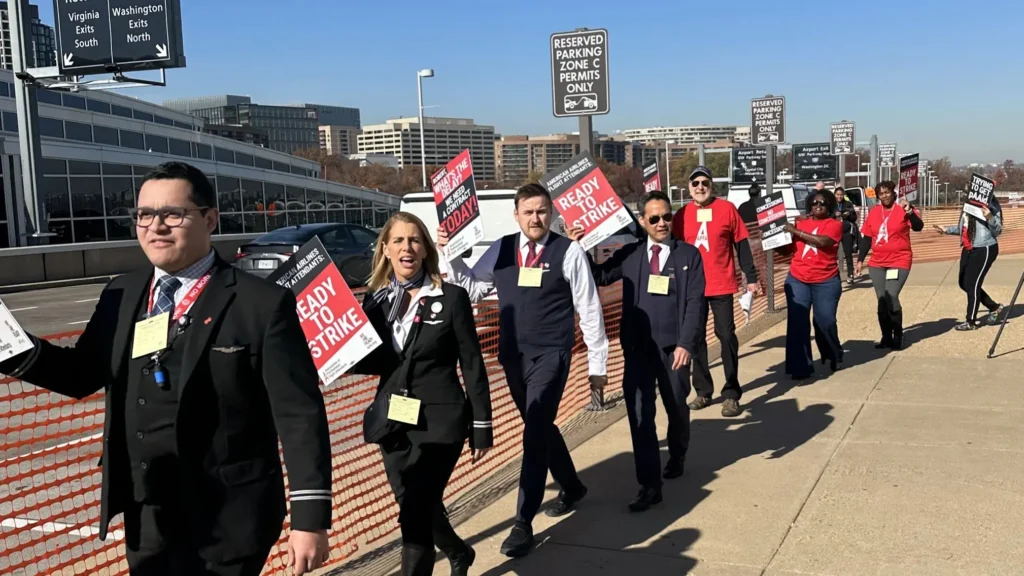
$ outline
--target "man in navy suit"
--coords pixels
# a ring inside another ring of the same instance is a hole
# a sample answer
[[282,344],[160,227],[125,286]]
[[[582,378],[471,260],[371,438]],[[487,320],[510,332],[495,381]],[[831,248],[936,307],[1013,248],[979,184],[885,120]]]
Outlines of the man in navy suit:
[[[647,238],[621,248],[603,263],[591,265],[598,286],[607,286],[622,279],[622,301],[620,325],[620,338],[625,364],[623,388],[630,424],[637,479],[641,487],[638,495],[629,505],[630,511],[641,512],[662,501],[659,445],[655,420],[657,390],[661,393],[668,416],[669,459],[663,476],[670,479],[682,476],[690,432],[689,409],[686,402],[689,392],[689,362],[696,349],[699,334],[706,329],[700,318],[704,305],[705,280],[701,256],[697,248],[671,237],[672,212],[669,199],[663,192],[651,192],[640,199],[638,207]],[[577,228],[568,233],[575,240],[581,231]]]

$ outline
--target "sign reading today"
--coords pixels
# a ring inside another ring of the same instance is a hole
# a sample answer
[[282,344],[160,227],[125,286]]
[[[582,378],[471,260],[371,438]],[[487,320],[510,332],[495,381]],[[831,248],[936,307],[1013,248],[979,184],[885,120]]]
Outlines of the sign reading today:
[[831,154],[836,155],[854,154],[855,145],[855,123],[844,121],[843,122],[833,123],[830,126],[831,142]]
[[588,152],[584,152],[545,175],[540,183],[547,189],[554,200],[555,207],[564,220],[566,229],[582,227],[583,231],[580,243],[584,250],[589,250],[630,223],[632,219],[628,211]]
[[897,197],[905,197],[910,202],[915,201],[917,196],[919,168],[919,154],[912,154],[900,158],[900,179],[898,183]]
[[962,211],[980,220],[985,220],[983,208],[987,208],[991,200],[995,184],[993,180],[976,173],[972,173],[971,181],[968,186],[968,198]]
[[447,246],[450,255],[457,256],[470,249],[484,238],[484,233],[469,150],[465,150],[432,176],[431,182],[440,225],[447,231],[449,242]]
[[296,309],[312,357],[322,383],[329,384],[355,365],[382,343],[359,303],[347,285],[319,238],[314,237],[280,267],[269,276],[268,280],[291,289],[296,297]]
[[880,168],[892,168],[897,166],[897,143],[884,143],[878,145]]
[[653,191],[660,191],[661,188],[660,176],[658,162],[656,159],[650,161],[643,166],[643,180],[645,193]]
[[608,39],[607,31],[603,29],[594,29],[552,34],[550,38],[550,51],[553,97],[553,112],[555,117],[608,114],[610,109],[610,95],[608,77],[608,59],[607,55]]
[[751,133],[752,143],[756,145],[773,144],[780,144],[786,142],[785,123],[785,98],[781,96],[771,96],[763,98],[751,99]]
[[180,0],[54,0],[54,10],[57,32],[57,53],[58,67],[61,74],[85,75],[116,71],[148,70],[185,67],[181,29]]

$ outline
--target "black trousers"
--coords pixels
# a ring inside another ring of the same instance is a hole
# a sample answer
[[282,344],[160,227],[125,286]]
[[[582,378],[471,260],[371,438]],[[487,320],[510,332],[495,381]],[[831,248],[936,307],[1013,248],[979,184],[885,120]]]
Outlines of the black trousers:
[[967,294],[967,308],[966,319],[970,322],[976,322],[979,304],[983,305],[992,312],[999,306],[982,288],[987,273],[998,256],[1000,246],[996,244],[988,247],[974,248],[970,250],[962,249],[959,274],[959,287]]
[[687,402],[689,391],[689,364],[677,370],[672,370],[674,347],[661,349],[652,343],[626,355],[623,382],[623,391],[629,420],[637,481],[642,487],[655,488],[662,486],[660,451],[655,420],[657,391],[660,391],[668,418],[668,441],[670,457],[679,460],[685,459],[690,437],[690,412]]
[[[738,340],[736,336],[733,312],[733,295],[706,296],[701,325],[706,327],[709,310],[714,312],[714,332],[721,344],[721,354],[726,381],[722,390],[722,398],[740,400],[742,393],[738,378]],[[693,358],[693,384],[698,396],[712,398],[714,391],[714,386],[709,366],[706,330],[700,330],[696,352]]]
[[[400,508],[399,520],[403,543],[423,547],[433,551],[435,545],[449,557],[463,551],[466,545],[451,527],[443,502],[444,491],[459,459],[464,443],[440,444],[419,444],[411,441],[404,435],[381,445],[381,451],[387,477]],[[432,551],[427,559],[432,570],[434,558]]]
[[841,246],[846,264],[847,272],[846,278],[849,280],[853,279],[854,275],[854,252],[856,249],[856,235],[845,230],[848,223],[844,224],[844,232],[841,239]]
[[564,391],[569,372],[571,356],[571,351],[553,351],[534,356],[521,355],[503,365],[511,395],[524,420],[523,455],[519,486],[516,521],[530,526],[542,502],[548,469],[562,489],[575,490],[582,485],[562,435],[554,422]]
[[181,506],[166,506],[132,503],[124,515],[126,539],[126,555],[131,576],[258,576],[262,570],[270,553],[271,545],[263,553],[246,557],[227,563],[213,563],[201,558],[191,543],[191,535],[196,529],[180,516]]

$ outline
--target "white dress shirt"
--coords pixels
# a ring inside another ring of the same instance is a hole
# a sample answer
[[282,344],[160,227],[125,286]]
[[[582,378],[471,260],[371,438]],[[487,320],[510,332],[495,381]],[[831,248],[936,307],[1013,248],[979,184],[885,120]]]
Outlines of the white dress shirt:
[[149,296],[155,300],[156,296],[154,292],[157,280],[165,276],[172,276],[179,280],[181,285],[176,291],[174,295],[174,305],[177,306],[195,285],[213,266],[216,254],[212,249],[207,255],[195,263],[173,274],[171,274],[159,268],[155,268],[153,281],[150,286]]
[[[606,376],[608,345],[603,318],[603,309],[586,254],[578,243],[570,242],[563,261],[563,275],[570,286],[584,341],[588,348],[589,375],[594,376]],[[495,284],[494,270],[502,242],[493,242],[471,270],[459,257],[449,258],[447,262],[449,271],[448,281],[466,289],[472,302],[479,302],[491,293]],[[518,234],[522,263],[527,261],[529,239],[524,234]],[[546,246],[551,237],[550,233],[537,243],[537,251]]]
[[663,243],[656,243],[648,237],[647,244],[647,254],[649,262],[653,261],[653,246],[657,245],[661,247],[658,257],[659,259],[659,274],[663,271],[671,250],[667,244]]
[[[443,295],[443,290],[439,287],[435,287],[431,284],[427,284],[422,287],[411,301],[405,313],[395,321],[392,327],[392,344],[396,352],[400,352],[403,350],[409,335],[412,330],[413,324],[419,308],[418,303],[419,299],[431,297],[437,297]],[[393,301],[394,295],[388,295],[389,301]]]

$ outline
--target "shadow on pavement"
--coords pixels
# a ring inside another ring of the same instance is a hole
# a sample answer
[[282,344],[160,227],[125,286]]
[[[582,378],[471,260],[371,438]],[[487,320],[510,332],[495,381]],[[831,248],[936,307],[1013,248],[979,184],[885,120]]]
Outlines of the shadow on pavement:
[[[686,526],[685,517],[713,491],[708,486],[719,476],[718,472],[752,456],[774,459],[782,458],[826,429],[834,420],[831,404],[810,405],[801,410],[796,400],[762,396],[747,403],[743,416],[731,419],[702,419],[693,421],[691,442],[684,477],[664,482],[664,502],[648,511],[638,514],[628,512],[627,505],[638,489],[631,451],[617,454],[580,472],[581,479],[589,487],[589,494],[574,513],[550,528],[534,535],[540,545],[528,556],[520,559],[510,559],[482,574],[486,576],[509,574],[599,573],[609,574],[634,573],[686,573],[697,565],[697,560],[685,555],[700,537],[700,530]],[[471,538],[473,542],[511,528],[510,520]],[[666,444],[662,442],[662,462],[668,458]],[[628,549],[636,554],[623,555],[617,552]],[[658,435],[665,435],[663,426]],[[677,523],[683,527],[671,529]]]
[[936,337],[946,333],[953,329],[958,321],[952,318],[946,318],[917,324],[905,328],[904,335],[904,348],[908,348],[930,338]]

